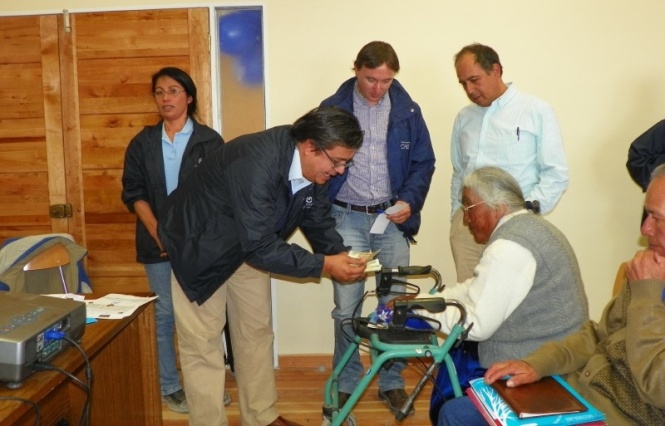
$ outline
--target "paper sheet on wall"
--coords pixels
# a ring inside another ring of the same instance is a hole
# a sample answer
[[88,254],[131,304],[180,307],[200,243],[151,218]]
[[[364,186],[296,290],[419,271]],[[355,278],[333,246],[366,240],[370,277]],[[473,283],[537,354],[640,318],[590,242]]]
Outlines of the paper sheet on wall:
[[397,213],[407,206],[404,204],[396,204],[385,210],[385,212],[378,215],[370,231],[371,234],[383,234],[388,225],[390,221],[388,220],[387,215]]

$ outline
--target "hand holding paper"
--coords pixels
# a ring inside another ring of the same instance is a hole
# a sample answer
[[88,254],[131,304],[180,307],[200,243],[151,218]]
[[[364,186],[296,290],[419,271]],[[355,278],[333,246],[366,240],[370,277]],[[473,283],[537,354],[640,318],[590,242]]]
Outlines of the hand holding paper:
[[387,215],[396,213],[406,208],[407,204],[402,203],[398,203],[385,210],[385,212],[378,215],[370,231],[371,234],[383,234],[390,221],[387,217]]
[[364,272],[375,272],[380,271],[381,267],[382,267],[378,259],[373,258],[378,254],[380,250],[378,250],[374,252],[371,251],[367,252],[362,252],[350,251],[348,254],[349,257],[360,258],[367,260],[367,264]]

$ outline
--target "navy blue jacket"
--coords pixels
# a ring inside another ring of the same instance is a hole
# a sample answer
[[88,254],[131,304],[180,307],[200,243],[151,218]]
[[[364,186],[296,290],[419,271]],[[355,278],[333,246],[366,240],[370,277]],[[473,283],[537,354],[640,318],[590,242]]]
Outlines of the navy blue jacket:
[[[274,273],[301,278],[321,276],[325,255],[336,254],[347,251],[340,236],[335,229],[335,222],[330,213],[331,206],[327,196],[327,185],[310,185],[292,195],[288,176],[297,142],[290,135],[290,126],[280,126],[265,131],[236,138],[214,152],[171,195],[164,206],[158,228],[160,238],[169,256],[174,274],[190,301],[202,304],[245,262],[256,268]],[[304,248],[286,241],[298,227],[313,248],[314,254]]]
[[[140,200],[147,201],[159,223],[160,217],[160,210],[167,199],[167,194],[161,137],[162,137],[163,120],[156,125],[147,126],[133,138],[126,149],[122,180],[123,190],[121,196],[123,202],[132,213],[134,213],[134,203]],[[193,131],[182,158],[178,181],[180,185],[206,156],[223,145],[223,139],[216,131],[193,120]],[[160,256],[161,250],[144,225],[137,216],[135,238],[136,242],[137,262],[146,264],[159,263],[169,260]]]
[[[393,203],[398,200],[409,203],[412,213],[411,217],[398,227],[411,242],[420,228],[421,220],[421,213],[430,185],[435,167],[435,158],[429,133],[420,108],[413,100],[397,80],[393,80],[388,93],[391,103],[387,136],[387,149],[389,172]],[[353,92],[357,78],[353,77],[342,84],[336,93],[322,102],[321,106],[337,106],[353,113]],[[347,173],[335,176],[329,181],[329,200],[334,200],[347,178]]]
[[650,128],[631,143],[628,155],[627,168],[632,178],[645,192],[649,183],[651,174],[658,165],[665,163],[665,120],[662,120]]

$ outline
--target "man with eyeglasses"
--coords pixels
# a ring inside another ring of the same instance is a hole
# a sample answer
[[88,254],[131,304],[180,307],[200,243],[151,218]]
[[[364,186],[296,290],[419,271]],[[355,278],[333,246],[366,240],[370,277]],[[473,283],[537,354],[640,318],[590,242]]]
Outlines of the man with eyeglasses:
[[[665,216],[665,164],[654,168],[647,190],[644,206],[647,216],[641,227],[641,233],[648,241],[647,247],[639,251],[626,264],[620,290],[607,304],[599,321],[588,321],[575,333],[562,340],[548,342],[528,354],[491,365],[484,377],[488,384],[509,375],[508,387],[520,386],[550,375],[562,375],[570,386],[583,396],[592,405],[606,415],[606,425],[665,425],[665,313],[665,228],[663,220]],[[441,411],[439,426],[483,426],[487,424],[467,396],[447,401]]]
[[[225,377],[221,334],[228,314],[242,424],[284,426],[296,424],[280,416],[276,408],[277,394],[273,368],[273,331],[271,325],[270,272],[300,278],[310,277],[317,278],[326,273],[340,281],[355,281],[364,277],[365,261],[349,257],[341,236],[335,230],[335,222],[331,215],[326,186],[331,177],[344,173],[364,138],[357,120],[352,114],[336,107],[322,107],[310,111],[290,126],[279,126],[262,132],[238,137],[224,145],[205,159],[171,195],[162,210],[159,235],[171,262],[175,279],[171,285],[176,319],[181,365],[190,408],[189,424],[193,426],[220,426],[228,424],[222,399]],[[303,233],[315,253],[286,241],[298,227]]]
[[[464,223],[469,229],[475,241],[485,247],[473,277],[463,282],[448,286],[435,296],[461,301],[467,311],[467,326],[473,324],[468,335],[470,342],[477,342],[479,369],[475,371],[476,378],[493,363],[526,356],[546,341],[560,340],[578,330],[588,318],[588,304],[578,263],[573,250],[566,237],[547,220],[525,208],[526,204],[520,185],[509,173],[497,167],[484,167],[476,170],[464,179],[462,186],[461,208]],[[446,334],[459,319],[459,311],[452,309],[438,314],[421,311],[417,313],[439,320],[442,332]],[[438,411],[445,400],[433,391],[431,413],[433,424],[437,424]],[[437,390],[443,389],[448,372],[440,368]],[[468,387],[468,381],[460,385]]]
[[517,179],[527,200],[531,202],[538,200],[542,214],[550,213],[568,186],[568,167],[558,122],[553,108],[542,100],[517,90],[515,84],[503,82],[503,68],[495,49],[481,44],[472,44],[462,48],[455,56],[455,67],[458,80],[471,102],[458,113],[454,123],[451,140],[451,159],[453,170],[451,185],[451,213],[450,244],[456,268],[458,283],[472,277],[484,248],[482,244],[476,244],[462,222],[463,216],[459,201],[462,182],[465,176],[481,166],[495,166],[503,168]]
[[[353,67],[355,76],[342,84],[335,94],[323,101],[321,105],[336,105],[352,113],[357,117],[364,132],[364,142],[354,158],[354,166],[346,173],[332,178],[329,187],[329,197],[333,204],[333,215],[337,221],[337,230],[343,236],[345,245],[358,252],[378,251],[377,259],[383,267],[408,266],[410,261],[410,246],[419,229],[421,220],[420,213],[430,186],[435,164],[435,159],[428,130],[419,107],[395,78],[400,68],[398,57],[391,45],[380,41],[373,41],[364,46],[358,54]],[[359,309],[365,286],[364,279],[352,284],[345,284],[333,279],[335,308],[332,312],[335,330],[334,365],[338,363],[345,352],[354,333],[348,321]],[[401,373],[405,366],[404,362],[394,362],[390,368],[379,371],[379,398],[385,402],[393,413],[399,411],[407,398]],[[343,406],[359,382],[364,370],[357,350],[341,374],[339,381],[339,405]],[[387,215],[390,223],[382,234],[371,234],[370,230],[376,218],[392,205],[402,208]],[[399,285],[392,290],[400,291]]]

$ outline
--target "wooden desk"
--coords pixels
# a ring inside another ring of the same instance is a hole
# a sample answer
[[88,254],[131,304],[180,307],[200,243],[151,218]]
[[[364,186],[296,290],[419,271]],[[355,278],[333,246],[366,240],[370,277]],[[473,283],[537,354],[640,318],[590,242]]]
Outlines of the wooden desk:
[[[132,316],[119,320],[100,320],[96,323],[87,325],[80,345],[89,357],[93,374],[90,405],[90,426],[125,426],[162,425],[161,402],[158,379],[158,369],[154,312],[154,303],[150,302],[139,308]],[[38,403],[41,409],[40,425],[55,425],[62,419],[68,420],[70,425],[78,425],[85,402],[85,392],[67,377],[55,370],[32,373],[17,390],[8,389],[4,384],[0,384],[0,396],[20,397]],[[35,410],[28,404],[16,401],[0,401],[0,425],[35,425]],[[85,383],[85,360],[77,349],[70,346],[52,360],[51,364],[75,375]],[[88,295],[87,299],[94,299],[99,295]]]

